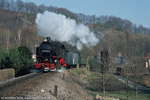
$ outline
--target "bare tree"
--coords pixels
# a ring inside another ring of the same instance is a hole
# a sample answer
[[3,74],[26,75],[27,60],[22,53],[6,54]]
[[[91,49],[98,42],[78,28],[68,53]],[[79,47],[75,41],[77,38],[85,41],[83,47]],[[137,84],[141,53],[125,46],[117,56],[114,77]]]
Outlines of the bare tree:
[[0,0],[0,8],[3,9],[4,9],[5,5],[5,0]]
[[[108,51],[107,50],[103,50],[102,52],[101,50],[101,67],[99,68],[101,68],[100,72],[102,73],[102,90],[104,94],[105,92],[105,87],[107,83],[106,80],[105,75],[108,70]],[[107,79],[107,81],[108,81],[108,80]]]
[[9,29],[7,29],[6,32],[6,46],[7,52],[9,49],[9,45],[10,33]]
[[24,4],[26,14],[27,13],[31,12],[30,11],[30,6],[29,2],[28,2]]
[[[18,29],[18,31],[17,31],[17,38],[15,37],[15,41],[16,41],[16,43],[20,46],[21,45],[21,34],[22,34],[22,32],[21,29]],[[17,39],[18,38],[18,39]]]
[[10,4],[9,0],[6,0],[5,7],[6,5],[6,10],[10,10]]
[[24,5],[23,1],[19,0],[16,1],[16,2],[18,9],[18,11],[21,11],[19,12],[23,11]]
[[37,13],[37,5],[33,4],[35,3],[30,2],[29,5],[30,9],[30,13]]
[[11,0],[11,10],[15,10],[15,1],[13,0]]
[[39,5],[38,9],[39,7],[38,12],[43,12],[47,9],[46,8],[44,4],[43,4]]

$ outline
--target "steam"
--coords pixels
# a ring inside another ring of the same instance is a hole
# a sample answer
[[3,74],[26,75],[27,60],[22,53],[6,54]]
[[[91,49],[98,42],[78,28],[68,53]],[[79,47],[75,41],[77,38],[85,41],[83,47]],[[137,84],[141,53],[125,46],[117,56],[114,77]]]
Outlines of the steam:
[[47,11],[42,14],[38,13],[37,15],[36,22],[39,32],[38,32],[40,36],[49,37],[51,37],[52,40],[55,40],[64,42],[64,41],[72,45],[72,46],[76,46],[80,51],[82,48],[82,44],[84,44],[88,47],[91,46],[95,46],[98,42],[98,40],[93,32],[90,31],[88,27],[82,24],[77,24],[75,20],[69,18],[65,18],[67,17],[61,14],[57,14],[52,12],[50,12]]
[[58,72],[62,73],[66,70],[63,66],[62,68],[57,70]]

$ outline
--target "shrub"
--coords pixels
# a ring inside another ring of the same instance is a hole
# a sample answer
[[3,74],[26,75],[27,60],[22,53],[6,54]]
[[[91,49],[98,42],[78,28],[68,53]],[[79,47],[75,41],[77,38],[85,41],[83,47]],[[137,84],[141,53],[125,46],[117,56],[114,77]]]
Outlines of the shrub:
[[22,46],[18,47],[18,48],[20,56],[20,60],[21,60],[24,66],[23,69],[25,68],[25,69],[30,67],[32,60],[32,54],[30,50],[25,46]]
[[8,52],[4,49],[0,47],[0,69],[3,69],[7,67],[6,63],[7,63],[8,56]]
[[23,66],[24,66],[23,63],[20,58],[21,58],[21,56],[19,52],[18,48],[12,48],[11,50],[10,48],[9,55],[9,61],[8,65],[13,68],[15,69],[16,73],[20,71]]
[[30,65],[31,65],[32,61],[32,54],[30,50],[25,46],[18,46],[20,47],[13,48],[9,50],[9,51],[8,53],[5,49],[1,48],[0,49],[0,69],[9,68],[14,68],[16,72],[16,74],[22,75],[28,73]]
[[8,65],[12,67],[10,68],[14,68],[17,74],[20,73],[18,74],[22,73],[20,74],[25,74],[29,68],[31,64],[32,60],[31,58],[32,54],[30,50],[26,47],[25,46],[21,46],[19,47],[10,49],[9,54],[9,59],[8,63],[9,61]]

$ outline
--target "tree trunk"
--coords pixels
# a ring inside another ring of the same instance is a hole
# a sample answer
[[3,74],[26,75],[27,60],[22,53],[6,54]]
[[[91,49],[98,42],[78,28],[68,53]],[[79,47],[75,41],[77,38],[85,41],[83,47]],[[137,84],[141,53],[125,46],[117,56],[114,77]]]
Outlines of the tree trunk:
[[105,86],[104,77],[104,73],[102,73],[102,91],[105,95]]
[[129,96],[129,89],[128,78],[128,71],[127,74],[127,100],[128,100]]
[[136,87],[135,92],[135,96],[136,98],[138,94],[137,91],[137,84]]
[[9,40],[10,36],[9,29],[7,29],[6,32],[6,49],[8,52],[9,48]]

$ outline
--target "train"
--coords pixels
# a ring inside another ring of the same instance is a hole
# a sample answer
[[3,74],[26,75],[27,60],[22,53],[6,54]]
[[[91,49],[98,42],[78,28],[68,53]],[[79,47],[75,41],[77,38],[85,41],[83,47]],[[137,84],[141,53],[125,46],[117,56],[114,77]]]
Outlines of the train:
[[70,66],[77,66],[75,65],[80,64],[81,58],[80,53],[73,51],[67,49],[64,44],[61,43],[57,41],[52,41],[50,37],[46,37],[44,41],[38,46],[36,48],[36,69],[39,70],[46,72],[47,71],[55,71],[62,68],[70,68]]

